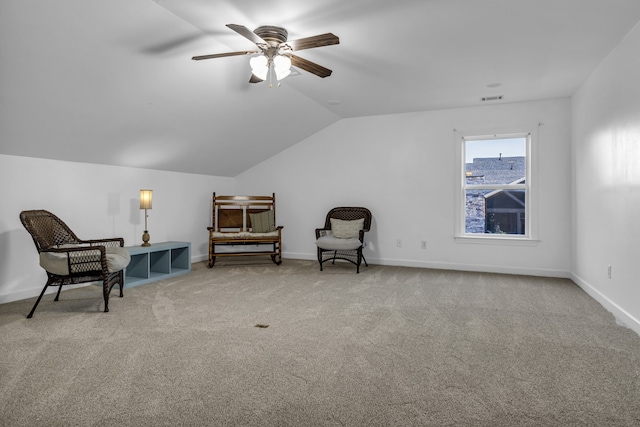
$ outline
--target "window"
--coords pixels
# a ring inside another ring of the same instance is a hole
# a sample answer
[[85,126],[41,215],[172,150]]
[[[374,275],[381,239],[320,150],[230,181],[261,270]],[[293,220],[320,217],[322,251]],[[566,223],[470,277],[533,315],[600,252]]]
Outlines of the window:
[[462,167],[459,180],[460,186],[457,237],[516,238],[532,238],[531,205],[531,133],[511,134],[477,135],[464,135],[459,138],[459,150]]

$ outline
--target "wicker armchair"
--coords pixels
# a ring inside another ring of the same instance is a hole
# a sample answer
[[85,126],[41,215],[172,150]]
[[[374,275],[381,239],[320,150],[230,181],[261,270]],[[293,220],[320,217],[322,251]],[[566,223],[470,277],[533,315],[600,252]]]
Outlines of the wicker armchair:
[[364,245],[364,233],[370,230],[372,216],[370,211],[366,208],[362,207],[337,207],[330,210],[327,214],[324,227],[315,230],[316,237],[317,255],[321,272],[323,269],[323,263],[330,260],[334,265],[336,259],[346,260],[356,265],[358,274],[362,260],[367,267],[368,265],[362,253]]
[[47,281],[41,293],[27,318],[31,318],[45,292],[49,286],[59,286],[55,300],[59,300],[60,293],[63,285],[67,285],[99,281],[103,283],[104,311],[108,312],[108,301],[111,290],[116,284],[120,284],[120,297],[123,297],[124,274],[123,270],[129,264],[130,258],[129,252],[124,247],[124,238],[111,238],[96,240],[83,240],[78,238],[65,223],[52,213],[45,210],[28,210],[20,213],[20,219],[25,228],[31,235],[40,257],[40,266],[47,272]]

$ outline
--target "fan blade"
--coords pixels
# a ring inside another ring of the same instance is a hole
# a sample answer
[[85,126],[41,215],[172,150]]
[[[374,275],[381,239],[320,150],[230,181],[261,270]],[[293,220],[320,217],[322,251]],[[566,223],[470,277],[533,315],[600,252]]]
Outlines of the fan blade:
[[339,37],[338,37],[331,33],[327,33],[319,35],[285,42],[284,41],[283,45],[289,45],[292,50],[296,51],[306,49],[314,48],[323,46],[339,44]]
[[192,57],[192,60],[200,60],[218,58],[223,57],[236,56],[254,54],[259,52],[257,51],[240,51],[236,52],[232,52],[216,54],[213,54],[197,56]]
[[234,24],[227,24],[226,26],[251,41],[255,44],[262,49],[265,49],[269,47],[268,43],[260,37],[254,33],[246,27],[242,25]]
[[292,62],[292,66],[297,67],[323,78],[330,76],[332,74],[332,70],[326,68],[310,61],[295,55],[289,54]]
[[251,83],[259,83],[265,81],[256,76],[252,73],[251,77],[249,81]]

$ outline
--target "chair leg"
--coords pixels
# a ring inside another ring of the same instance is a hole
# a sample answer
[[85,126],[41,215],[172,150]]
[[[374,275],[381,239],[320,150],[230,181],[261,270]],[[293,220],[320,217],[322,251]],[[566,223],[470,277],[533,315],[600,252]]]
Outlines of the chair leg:
[[215,252],[215,244],[212,240],[209,246],[209,259],[208,266],[209,268],[213,268],[216,259]]
[[38,298],[36,302],[32,308],[30,312],[27,316],[27,318],[32,318],[33,315],[46,290],[50,285],[49,281],[48,280]]
[[62,285],[60,285],[55,297],[54,301],[59,301],[59,297],[62,289]]
[[318,246],[317,251],[317,256],[320,268],[320,271],[323,271],[322,254],[323,251]]
[[110,277],[109,277],[105,280],[103,277],[103,295],[105,307],[104,312],[108,312],[108,304],[110,289]]
[[361,248],[357,250],[357,273],[359,273],[359,268],[361,264],[362,261],[364,261],[365,266],[369,267],[363,254],[362,253],[362,248]]
[[216,262],[216,244],[214,244],[212,239],[210,246],[209,244],[209,268],[213,268],[213,267]]
[[275,265],[280,265],[282,262],[281,251],[277,243],[273,243],[273,251],[272,249],[273,254],[271,255],[270,256]]
[[210,236],[209,240],[208,255],[208,268],[212,268],[215,262],[214,251],[214,244]]
[[120,293],[119,297],[123,298],[124,277],[124,271],[120,271],[119,275]]
[[120,290],[119,297],[123,298],[124,278],[124,271],[122,270],[116,273],[107,274],[105,278],[103,275],[103,296],[105,307],[104,312],[109,312],[108,306],[110,293],[113,287],[119,285]]
[[117,284],[120,286],[120,297],[124,296],[123,295],[123,281],[124,283],[123,271],[118,271],[120,272],[103,275],[103,295],[105,306],[104,312],[109,312],[108,306],[110,293],[113,287]]

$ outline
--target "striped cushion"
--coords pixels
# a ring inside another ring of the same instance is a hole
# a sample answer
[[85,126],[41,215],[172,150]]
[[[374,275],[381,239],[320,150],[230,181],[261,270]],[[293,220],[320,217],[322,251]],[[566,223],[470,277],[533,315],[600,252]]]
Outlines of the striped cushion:
[[274,215],[274,210],[268,210],[255,214],[249,214],[251,224],[251,228],[253,233],[265,233],[270,232],[276,230]]

